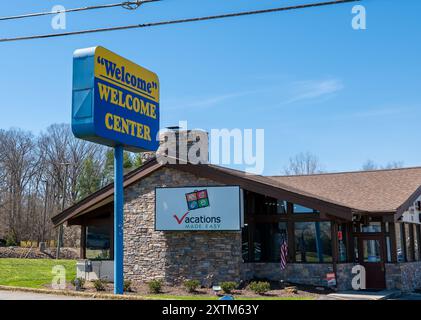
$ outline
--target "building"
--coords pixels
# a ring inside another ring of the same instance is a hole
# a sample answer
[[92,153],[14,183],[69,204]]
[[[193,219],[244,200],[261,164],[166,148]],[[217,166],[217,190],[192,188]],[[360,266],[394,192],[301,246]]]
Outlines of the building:
[[[335,274],[337,289],[351,289],[352,269],[357,264],[365,266],[367,289],[385,288],[411,291],[421,287],[421,247],[420,243],[421,183],[421,167],[400,169],[293,176],[271,176],[249,175],[243,172],[209,164],[161,164],[153,157],[138,169],[126,175],[124,181],[125,194],[124,219],[124,267],[125,277],[133,281],[146,281],[156,278],[164,279],[168,283],[177,283],[185,279],[198,279],[205,285],[211,285],[223,281],[239,281],[260,278],[321,286],[327,285],[327,274]],[[156,188],[187,187],[238,186],[242,189],[241,203],[244,216],[240,231],[157,231],[155,217]],[[112,280],[113,238],[113,186],[109,185],[55,216],[52,221],[56,226],[63,223],[82,226],[81,257],[94,260],[94,276],[107,277]],[[288,263],[285,271],[280,268],[280,251],[281,239],[288,239]]]

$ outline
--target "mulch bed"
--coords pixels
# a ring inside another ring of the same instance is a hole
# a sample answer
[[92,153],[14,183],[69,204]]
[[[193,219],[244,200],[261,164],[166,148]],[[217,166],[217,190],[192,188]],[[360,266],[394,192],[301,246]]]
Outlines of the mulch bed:
[[[272,290],[263,295],[259,295],[250,290],[246,287],[232,292],[233,296],[241,296],[253,298],[256,297],[312,297],[316,298],[321,295],[325,295],[332,292],[331,290],[327,288],[310,286],[285,284],[280,284],[276,282],[272,282],[271,285]],[[161,294],[179,296],[209,296],[216,295],[211,288],[203,288],[197,289],[197,291],[193,293],[189,293],[183,286],[167,286],[163,285]],[[125,294],[133,294],[145,296],[154,296],[149,291],[148,285],[146,284],[140,284],[132,285],[132,291]],[[96,292],[92,282],[87,281],[83,290],[85,292],[93,293]],[[101,292],[105,293],[113,293],[113,284],[107,283],[105,286],[106,290]],[[296,290],[296,293],[291,293],[286,287],[294,286]],[[69,284],[67,290],[76,290],[73,286]]]
[[[56,253],[56,248],[48,248],[44,251],[46,252],[42,252],[37,248],[10,247],[0,247],[0,258],[16,258],[39,259],[55,259]],[[60,252],[60,259],[79,259],[79,253],[78,249],[70,248],[62,248]]]

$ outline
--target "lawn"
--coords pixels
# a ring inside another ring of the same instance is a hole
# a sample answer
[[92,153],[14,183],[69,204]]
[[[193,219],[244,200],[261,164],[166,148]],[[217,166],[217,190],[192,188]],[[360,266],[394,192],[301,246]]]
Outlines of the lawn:
[[61,265],[65,267],[66,271],[66,281],[69,282],[76,277],[76,261],[74,260],[35,259],[18,259],[0,258],[0,285],[25,287],[36,288],[42,288],[51,283],[54,275],[52,273],[52,268],[57,265]]
[[[65,267],[66,271],[66,281],[69,282],[76,277],[76,260],[33,259],[24,259],[0,258],[0,285],[34,288],[45,288],[50,285],[54,276],[52,272],[52,268],[57,265],[61,265]],[[194,300],[217,300],[218,297],[207,294],[188,295],[166,294],[144,294],[142,295],[150,299]],[[271,296],[251,297],[234,295],[236,300],[314,300],[315,296]]]

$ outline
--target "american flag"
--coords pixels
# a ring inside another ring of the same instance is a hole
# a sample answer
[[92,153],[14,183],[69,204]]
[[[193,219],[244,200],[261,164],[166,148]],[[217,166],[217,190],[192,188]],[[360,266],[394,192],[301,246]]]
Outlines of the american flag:
[[284,270],[286,268],[288,255],[288,246],[287,242],[285,238],[283,238],[282,241],[282,243],[280,247],[280,264],[281,270]]

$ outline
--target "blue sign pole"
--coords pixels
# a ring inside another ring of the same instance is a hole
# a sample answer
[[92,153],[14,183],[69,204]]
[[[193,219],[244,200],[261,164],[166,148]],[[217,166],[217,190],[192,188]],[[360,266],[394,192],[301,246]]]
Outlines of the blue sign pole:
[[114,294],[123,294],[124,273],[123,272],[123,253],[124,249],[123,240],[123,225],[124,221],[123,212],[124,195],[123,180],[123,146],[119,145],[114,148]]

